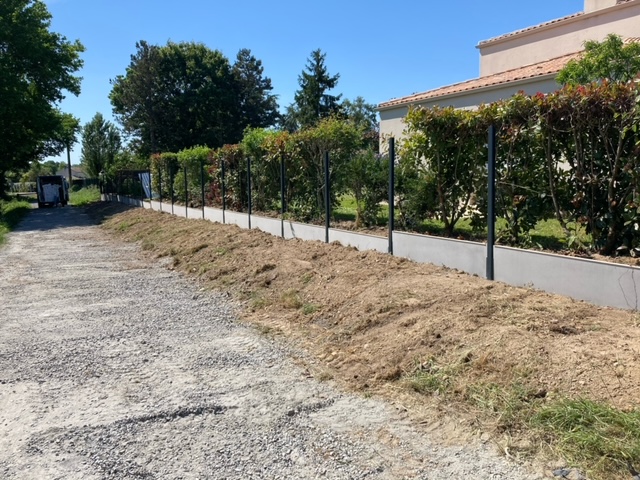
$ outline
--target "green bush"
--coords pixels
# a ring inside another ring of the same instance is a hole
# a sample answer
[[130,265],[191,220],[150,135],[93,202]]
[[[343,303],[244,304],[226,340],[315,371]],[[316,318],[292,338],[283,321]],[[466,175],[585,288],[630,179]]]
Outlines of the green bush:
[[389,158],[375,153],[372,149],[357,152],[348,164],[345,183],[355,198],[356,204],[356,227],[377,225],[381,202],[387,199],[388,191]]

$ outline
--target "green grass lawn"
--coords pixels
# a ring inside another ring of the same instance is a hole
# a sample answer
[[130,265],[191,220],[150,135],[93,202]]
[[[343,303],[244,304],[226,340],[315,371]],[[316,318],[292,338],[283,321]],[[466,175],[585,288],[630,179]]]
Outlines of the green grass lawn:
[[100,192],[97,186],[90,186],[70,193],[70,203],[75,206],[82,206],[86,205],[100,201]]
[[[529,238],[524,241],[522,246],[552,250],[561,250],[568,247],[568,240],[559,222],[553,218],[539,221],[534,229],[529,232]],[[339,221],[356,221],[356,201],[352,195],[345,195],[340,198],[340,204],[333,210],[334,218]],[[454,230],[454,237],[469,240],[486,241],[487,235],[486,228],[482,231],[474,231],[470,220],[465,218],[458,221]],[[415,228],[415,232],[440,236],[445,236],[444,222],[436,219],[426,219]],[[378,217],[378,226],[386,226],[388,222],[388,205],[381,205]],[[591,237],[582,229],[575,230],[575,236],[579,242],[585,245],[590,245]],[[506,223],[504,219],[498,218],[496,222],[497,237],[500,238],[500,231],[506,228]],[[396,228],[400,230],[400,215],[396,209]],[[569,224],[570,229],[575,229],[575,225]]]

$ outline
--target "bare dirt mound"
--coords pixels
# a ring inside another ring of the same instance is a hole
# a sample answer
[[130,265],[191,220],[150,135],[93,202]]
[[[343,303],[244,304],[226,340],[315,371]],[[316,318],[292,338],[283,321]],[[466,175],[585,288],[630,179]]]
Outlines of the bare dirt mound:
[[[607,403],[621,410],[635,409],[640,393],[640,317],[634,312],[598,307],[583,302],[524,288],[516,288],[431,265],[422,265],[387,255],[316,242],[286,241],[255,230],[248,231],[232,226],[176,218],[166,214],[136,209],[120,213],[107,220],[105,226],[127,240],[138,240],[151,256],[173,256],[173,267],[195,277],[207,287],[225,290],[246,302],[246,319],[262,326],[265,332],[280,333],[303,345],[323,362],[323,370],[315,374],[338,380],[354,390],[390,396],[417,414],[428,407],[446,411],[468,420],[466,424],[496,433],[507,429],[503,418],[486,416],[493,389],[522,392],[523,399],[586,398]],[[451,406],[459,399],[460,407]]]

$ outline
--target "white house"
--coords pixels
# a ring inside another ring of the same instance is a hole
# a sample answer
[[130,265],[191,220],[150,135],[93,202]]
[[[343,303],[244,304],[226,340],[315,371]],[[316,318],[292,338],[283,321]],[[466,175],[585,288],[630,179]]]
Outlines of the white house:
[[559,87],[555,80],[556,73],[571,59],[578,57],[583,48],[584,42],[590,40],[603,41],[607,35],[614,33],[626,40],[640,38],[640,0],[585,0],[584,11],[480,42],[477,47],[480,52],[480,77],[429,91],[390,100],[379,105],[381,139],[391,136],[401,138],[405,126],[403,120],[410,106],[434,106],[462,108],[474,108],[481,104],[509,97],[520,91],[530,94],[551,92]]

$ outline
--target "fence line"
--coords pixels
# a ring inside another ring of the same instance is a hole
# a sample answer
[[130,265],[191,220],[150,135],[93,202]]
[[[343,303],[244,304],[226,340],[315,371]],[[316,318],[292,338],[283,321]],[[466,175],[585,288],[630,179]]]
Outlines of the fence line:
[[[638,310],[640,302],[640,268],[623,265],[501,246],[495,246],[495,280],[515,286],[525,286],[586,301],[598,305],[634,310]],[[485,271],[486,245],[482,243],[393,231],[394,255],[422,263],[430,263],[456,269],[470,274],[484,276]],[[284,239],[296,238],[306,240],[326,241],[324,227],[273,218],[252,215],[252,224],[255,228],[278,237],[284,224]],[[387,253],[388,238],[330,228],[329,241],[364,250],[374,250]],[[221,209],[204,207],[205,218],[215,222],[237,225],[242,228],[248,228],[247,214],[227,211],[224,216]],[[103,194],[103,201],[114,201],[134,206],[160,211],[160,202],[148,201],[115,194]],[[188,208],[189,218],[197,218],[198,210]]]
[[[188,171],[186,164],[182,169],[184,173],[184,213],[174,210],[174,171],[170,169],[171,201],[171,213],[188,218],[202,218],[217,222],[235,224],[242,228],[256,228],[276,236],[328,242],[336,241],[363,250],[375,250],[407,258],[419,262],[440,265],[516,286],[528,286],[552,293],[561,294],[600,305],[637,310],[640,302],[640,276],[640,268],[515,248],[495,246],[496,144],[496,128],[490,127],[488,134],[488,238],[486,243],[475,242],[396,231],[394,226],[395,164],[395,141],[390,139],[389,198],[389,225],[387,238],[331,228],[331,208],[330,159],[328,151],[323,157],[325,208],[325,227],[286,220],[285,198],[285,161],[281,158],[280,173],[280,219],[253,215],[251,159],[246,159],[246,189],[247,213],[229,211],[226,201],[225,162],[221,164],[222,209],[205,206],[204,162],[199,162],[201,209],[189,207]],[[152,191],[149,202],[142,197],[121,195],[122,181],[118,181],[117,194],[105,193],[105,199],[162,211],[162,181],[160,173],[158,199]],[[134,182],[139,171],[132,171],[123,177]],[[133,184],[133,190],[142,191]]]

